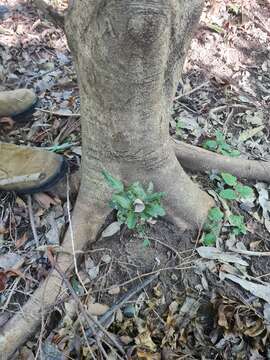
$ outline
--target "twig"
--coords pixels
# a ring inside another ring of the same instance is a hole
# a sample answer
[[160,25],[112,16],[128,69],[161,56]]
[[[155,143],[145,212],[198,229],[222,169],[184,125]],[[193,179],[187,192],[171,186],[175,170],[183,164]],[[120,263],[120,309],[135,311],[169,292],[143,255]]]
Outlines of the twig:
[[245,250],[234,248],[229,248],[230,251],[245,255],[250,256],[268,256],[268,257],[270,256],[270,252],[261,252]]
[[[154,274],[156,275],[151,276],[143,282],[138,285],[134,288],[129,291],[124,295],[116,302],[112,305],[110,309],[105,312],[105,314],[100,317],[99,322],[104,325],[106,324],[107,320],[111,318],[111,317],[116,311],[122,307],[122,305],[135,295],[142,290],[152,282],[158,277],[158,274]],[[87,330],[86,333],[87,336],[90,337],[92,336],[91,330]]]
[[81,116],[81,114],[79,113],[73,113],[69,114],[59,111],[53,111],[39,108],[35,108],[35,110],[52,115],[53,115],[61,117],[71,117],[80,118]]
[[32,231],[36,245],[36,248],[40,247],[39,246],[39,241],[36,229],[34,217],[33,212],[32,203],[32,199],[31,195],[27,195],[27,199],[28,209],[30,221]]
[[72,246],[72,255],[73,255],[75,274],[76,272],[77,277],[81,284],[85,292],[86,293],[87,293],[87,289],[86,289],[84,284],[79,274],[77,263],[75,248],[75,242],[73,229],[71,216],[70,201],[70,190],[69,177],[67,174],[67,192],[66,190],[67,196],[67,211],[68,215],[69,227],[70,234]]
[[[110,290],[115,287],[122,287],[127,285],[143,277],[146,277],[152,275],[158,274],[163,271],[178,270],[184,270],[189,269],[195,267],[193,266],[187,266],[185,267],[178,266],[174,267],[167,267],[163,268],[150,272],[139,275],[135,277],[120,284],[115,285],[102,289],[97,290],[100,292],[104,292]],[[192,261],[188,261],[190,262],[186,262],[186,264],[190,263],[190,264],[194,262]],[[98,291],[94,291],[92,292],[96,292]]]
[[81,312],[85,318],[92,332],[96,339],[97,341],[97,336],[94,326],[93,328],[93,324],[102,331],[105,336],[107,336],[122,354],[123,355],[125,355],[125,352],[120,344],[119,345],[116,341],[102,325],[89,313],[86,313],[85,309],[80,300],[80,299],[71,285],[69,281],[66,276],[58,266],[53,257],[51,252],[49,250],[48,253],[48,258],[54,268],[61,277],[69,290],[72,296],[78,305]]
[[186,97],[192,94],[198,90],[208,85],[209,83],[209,81],[207,81],[203,83],[189,91],[183,94],[179,95],[174,98],[174,102],[175,101],[181,98]]
[[228,104],[226,105],[222,105],[214,108],[210,110],[209,114],[210,118],[214,114],[227,109],[240,109],[247,110],[251,109],[255,107],[253,104],[249,105],[239,104]]
[[179,252],[174,248],[158,239],[153,237],[148,237],[149,240],[152,240],[162,245],[170,250],[174,253],[176,254],[176,255],[179,259],[180,260],[182,261],[182,258]]

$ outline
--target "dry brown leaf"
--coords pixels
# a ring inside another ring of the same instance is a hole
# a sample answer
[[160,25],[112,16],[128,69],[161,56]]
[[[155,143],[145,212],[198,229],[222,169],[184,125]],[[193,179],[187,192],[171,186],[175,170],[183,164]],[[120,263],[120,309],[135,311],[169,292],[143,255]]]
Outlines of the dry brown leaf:
[[14,126],[15,122],[11,117],[1,117],[0,120],[0,124],[2,124],[7,130],[11,130]]
[[35,200],[36,201],[37,201],[40,206],[46,209],[48,209],[52,206],[57,205],[58,202],[53,198],[48,195],[49,194],[43,193],[37,193],[33,195]]
[[21,236],[21,237],[16,240],[15,245],[17,249],[18,249],[26,243],[28,239],[28,236],[26,232]]
[[159,360],[161,359],[161,355],[158,353],[153,353],[155,354],[148,352],[147,352],[143,350],[138,349],[137,351],[137,355],[139,359],[146,360]]
[[87,307],[88,311],[91,315],[100,316],[106,313],[106,312],[109,308],[109,306],[105,304],[95,303],[89,303]]

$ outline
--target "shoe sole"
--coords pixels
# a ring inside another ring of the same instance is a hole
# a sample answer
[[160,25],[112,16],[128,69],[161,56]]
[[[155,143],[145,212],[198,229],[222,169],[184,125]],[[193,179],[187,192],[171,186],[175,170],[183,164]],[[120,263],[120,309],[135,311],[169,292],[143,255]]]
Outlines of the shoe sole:
[[68,173],[69,167],[67,162],[63,157],[61,160],[61,164],[59,168],[59,171],[50,177],[44,184],[38,185],[34,187],[25,188],[22,190],[12,190],[20,194],[33,194],[35,193],[47,191],[55,185],[61,180],[62,180],[67,173]]

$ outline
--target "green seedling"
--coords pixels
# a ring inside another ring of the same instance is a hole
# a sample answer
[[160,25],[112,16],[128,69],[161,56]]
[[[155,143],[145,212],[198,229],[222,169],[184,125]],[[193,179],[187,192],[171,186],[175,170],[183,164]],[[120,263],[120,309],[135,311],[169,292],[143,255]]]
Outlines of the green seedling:
[[181,120],[177,120],[176,123],[176,128],[175,132],[177,136],[181,136],[183,132],[183,122],[182,124]]
[[144,245],[148,247],[149,243],[145,233],[145,225],[148,223],[153,224],[157,218],[165,216],[165,211],[161,203],[162,198],[166,195],[164,192],[154,192],[153,183],[149,183],[148,188],[145,190],[139,182],[135,182],[129,186],[125,186],[122,181],[115,178],[107,171],[103,171],[102,173],[107,183],[114,191],[110,203],[110,207],[116,210],[117,214],[117,220],[120,225],[125,224],[128,228],[137,232],[144,240]]
[[245,235],[247,231],[246,225],[245,225],[244,221],[244,217],[240,215],[237,215],[231,214],[228,219],[229,223],[232,228],[232,233],[237,236],[242,234]]
[[223,188],[219,193],[220,197],[226,200],[232,200],[249,199],[254,197],[254,192],[252,188],[248,186],[244,185],[239,182],[238,181],[236,177],[229,173],[226,173],[222,172],[217,178]]
[[203,142],[203,148],[204,148],[213,152],[216,152],[221,154],[224,155],[232,157],[236,157],[240,155],[240,152],[234,148],[226,142],[225,136],[222,132],[218,130],[215,134],[215,140],[210,140],[210,139]]
[[210,209],[207,220],[204,226],[204,230],[203,234],[202,239],[203,244],[207,246],[211,246],[215,245],[220,233],[224,216],[223,212],[219,209],[219,208],[215,207],[211,209]]

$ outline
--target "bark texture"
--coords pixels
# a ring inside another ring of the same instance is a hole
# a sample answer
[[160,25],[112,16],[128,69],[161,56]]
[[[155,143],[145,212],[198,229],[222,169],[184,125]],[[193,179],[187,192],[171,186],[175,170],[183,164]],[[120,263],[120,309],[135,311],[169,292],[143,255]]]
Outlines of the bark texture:
[[235,177],[251,180],[270,182],[270,163],[265,161],[251,160],[240,158],[234,158],[211,152],[200,147],[194,146],[180,141],[172,140],[172,142],[176,156],[184,168],[186,169],[198,171],[207,171],[215,170],[232,173]]
[[194,27],[197,23],[201,13],[203,1],[199,0],[188,1],[184,0],[115,0],[106,1],[82,0],[74,3],[66,21],[66,31],[70,47],[73,53],[80,87],[83,143],[82,180],[82,190],[91,196],[98,196],[93,178],[99,182],[103,181],[100,176],[101,169],[106,169],[127,182],[138,180],[145,182],[153,181],[157,189],[167,193],[165,205],[170,219],[178,225],[188,227],[201,226],[212,203],[209,197],[191,182],[177,162],[169,137],[168,129],[170,109]]

